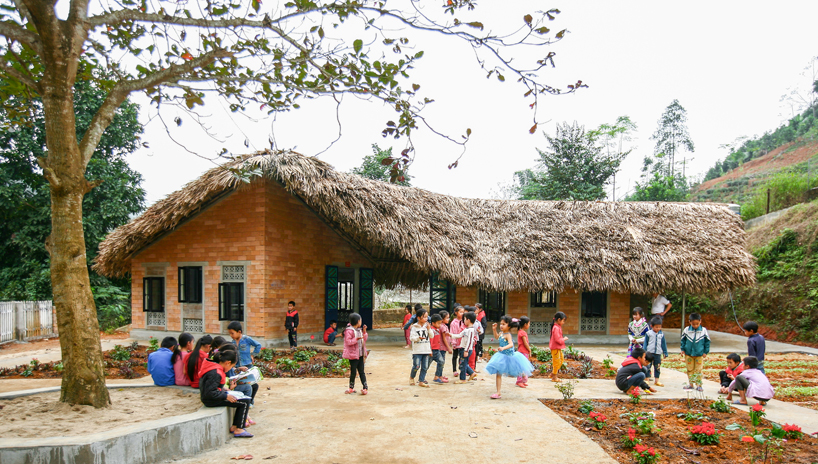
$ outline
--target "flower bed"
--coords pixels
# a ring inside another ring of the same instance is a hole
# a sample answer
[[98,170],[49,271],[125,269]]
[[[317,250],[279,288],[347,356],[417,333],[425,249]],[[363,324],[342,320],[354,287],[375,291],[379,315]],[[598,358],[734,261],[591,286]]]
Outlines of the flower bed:
[[319,377],[334,378],[348,376],[349,361],[342,358],[342,350],[328,350],[308,346],[306,347],[299,347],[294,350],[277,350],[269,348],[262,349],[260,354],[254,357],[254,365],[258,367],[266,378],[294,377]]
[[[764,419],[754,428],[749,414],[736,410],[726,413],[709,408],[713,400],[643,400],[638,404],[633,404],[627,399],[599,400],[546,400],[541,401],[568,422],[600,444],[616,460],[623,463],[638,462],[649,462],[658,455],[657,462],[686,462],[734,464],[740,462],[762,462],[765,453],[776,462],[799,463],[813,463],[818,455],[818,440],[801,433],[801,439],[792,439],[799,436],[799,427],[788,424],[779,427]],[[600,429],[591,414],[605,417],[605,426]]]
[[[565,362],[556,376],[561,379],[595,379],[614,378],[608,374],[605,366],[584,353],[569,346],[564,352]],[[532,351],[531,360],[535,367],[532,378],[550,378],[552,369],[551,355],[550,350],[540,348],[532,346]]]
[[[103,352],[105,375],[107,379],[136,379],[148,375],[147,368],[147,356],[153,348],[133,342],[129,345],[116,345],[114,349]],[[27,378],[38,379],[61,378],[63,369],[62,361],[46,362],[40,362],[35,358],[28,363],[9,368],[0,368],[0,378],[17,379]]]

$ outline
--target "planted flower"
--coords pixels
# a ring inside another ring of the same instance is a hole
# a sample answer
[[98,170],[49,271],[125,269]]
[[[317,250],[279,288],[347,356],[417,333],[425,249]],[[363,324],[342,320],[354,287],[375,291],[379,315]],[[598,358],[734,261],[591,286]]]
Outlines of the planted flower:
[[638,387],[637,387],[633,389],[629,395],[630,397],[630,402],[633,404],[639,404],[641,400],[643,393]]
[[751,408],[749,412],[752,423],[754,427],[758,427],[760,424],[763,417],[767,415],[764,409],[760,404],[756,404]]
[[637,445],[641,443],[641,439],[637,438],[637,433],[635,429],[629,427],[627,435],[623,436],[622,440],[622,444],[623,448],[633,448]]
[[709,422],[704,422],[700,425],[691,427],[689,431],[692,440],[700,444],[705,445],[719,444],[721,435],[717,431],[714,424]]
[[637,444],[634,448],[633,455],[636,460],[637,464],[653,464],[659,460],[660,456],[653,448],[645,445]]
[[794,424],[787,424],[785,423],[782,427],[785,433],[785,438],[795,440],[799,439],[803,437],[803,433],[801,427]]
[[594,426],[599,430],[603,429],[606,424],[607,418],[605,415],[592,411],[589,416]]

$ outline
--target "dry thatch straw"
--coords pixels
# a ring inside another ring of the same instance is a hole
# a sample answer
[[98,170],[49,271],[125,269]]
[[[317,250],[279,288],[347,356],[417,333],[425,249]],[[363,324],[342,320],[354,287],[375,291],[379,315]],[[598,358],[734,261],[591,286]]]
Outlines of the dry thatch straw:
[[[262,169],[264,177],[278,183],[305,202],[315,212],[373,261],[377,283],[392,287],[400,282],[409,288],[425,286],[432,271],[460,286],[476,286],[499,291],[528,291],[572,289],[640,293],[669,290],[699,292],[748,286],[755,283],[754,259],[745,249],[746,236],[741,219],[722,204],[629,202],[511,201],[455,198],[416,188],[398,186],[336,171],[327,163],[295,153],[264,151],[231,163],[227,167],[239,167],[243,162]],[[121,276],[129,272],[131,256],[225,194],[239,188],[241,182],[225,168],[215,168],[148,209],[144,214],[114,231],[102,242],[94,268],[103,275]]]

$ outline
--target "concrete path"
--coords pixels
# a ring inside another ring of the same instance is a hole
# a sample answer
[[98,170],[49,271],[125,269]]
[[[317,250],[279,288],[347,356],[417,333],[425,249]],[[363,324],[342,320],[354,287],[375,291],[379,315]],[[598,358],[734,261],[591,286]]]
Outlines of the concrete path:
[[[250,454],[257,460],[276,455],[274,462],[347,463],[414,463],[459,464],[463,462],[478,462],[583,463],[616,463],[599,446],[539,402],[548,381],[531,381],[536,387],[528,389],[515,388],[513,380],[504,382],[502,400],[492,400],[488,397],[494,392],[494,378],[481,374],[478,381],[464,385],[434,385],[427,389],[407,385],[412,355],[401,347],[371,344],[372,352],[366,369],[371,393],[367,396],[343,394],[349,379],[270,379],[263,382],[250,416],[259,423],[249,429],[257,436],[251,439],[232,439],[223,448],[179,462],[196,463],[226,463],[231,456]],[[450,363],[446,373],[451,374]]]

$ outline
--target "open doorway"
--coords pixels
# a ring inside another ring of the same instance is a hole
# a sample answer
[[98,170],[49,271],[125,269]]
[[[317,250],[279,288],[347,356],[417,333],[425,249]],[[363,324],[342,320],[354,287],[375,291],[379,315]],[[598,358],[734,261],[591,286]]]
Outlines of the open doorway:
[[338,306],[337,321],[344,321],[344,327],[349,319],[350,314],[356,312],[355,295],[355,268],[338,268]]
[[608,328],[608,320],[607,316],[608,308],[608,303],[607,292],[583,292],[581,302],[580,333],[587,334],[607,334]]

